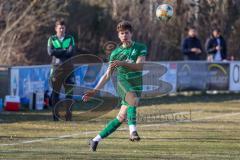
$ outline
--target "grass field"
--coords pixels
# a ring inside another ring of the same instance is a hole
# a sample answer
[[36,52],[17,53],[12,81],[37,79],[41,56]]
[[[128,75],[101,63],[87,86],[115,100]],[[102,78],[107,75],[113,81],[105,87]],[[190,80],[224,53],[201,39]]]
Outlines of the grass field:
[[4,112],[0,113],[0,159],[46,159],[50,160],[61,159],[140,159],[148,160],[149,159],[174,159],[181,160],[196,159],[203,160],[207,159],[224,160],[240,159],[240,95],[234,94],[226,95],[198,95],[189,97],[185,96],[170,97],[150,99],[142,101],[143,106],[138,109],[139,115],[138,119],[139,123],[138,127],[139,133],[142,138],[140,142],[130,142],[128,139],[128,126],[125,124],[121,126],[119,130],[103,141],[99,144],[97,152],[89,152],[89,148],[87,144],[87,140],[95,136],[105,125],[106,121],[116,116],[118,110],[114,110],[99,118],[91,121],[77,121],[67,122],[61,121],[56,123],[51,121],[51,113],[46,111],[40,112],[20,112],[16,113]]

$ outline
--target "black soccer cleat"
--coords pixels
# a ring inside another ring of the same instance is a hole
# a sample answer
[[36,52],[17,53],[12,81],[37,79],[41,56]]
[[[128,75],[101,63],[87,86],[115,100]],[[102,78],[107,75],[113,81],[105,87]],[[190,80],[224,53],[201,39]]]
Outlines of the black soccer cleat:
[[130,141],[140,141],[141,138],[139,136],[137,132],[138,131],[133,131],[135,132],[132,132],[129,138]]
[[90,151],[91,151],[95,152],[97,148],[98,144],[98,142],[97,141],[93,141],[92,139],[90,140],[89,141]]

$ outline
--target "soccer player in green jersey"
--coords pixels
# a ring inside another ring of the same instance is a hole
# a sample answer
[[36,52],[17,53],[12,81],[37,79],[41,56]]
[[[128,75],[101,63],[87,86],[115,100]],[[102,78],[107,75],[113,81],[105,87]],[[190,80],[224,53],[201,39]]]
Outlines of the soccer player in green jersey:
[[117,85],[118,93],[122,100],[120,110],[116,118],[109,122],[105,128],[94,138],[89,142],[90,148],[92,151],[96,151],[97,146],[100,141],[108,136],[116,130],[126,118],[128,123],[130,132],[130,136],[129,140],[134,141],[139,141],[140,138],[137,132],[136,125],[136,107],[138,106],[139,100],[141,94],[142,86],[142,73],[143,63],[145,59],[147,52],[146,45],[132,41],[132,37],[133,29],[131,24],[127,21],[121,21],[117,26],[118,36],[122,44],[118,47],[111,53],[110,58],[109,66],[106,73],[102,76],[100,80],[94,89],[85,93],[83,97],[83,101],[87,101],[95,94],[99,91],[110,78],[112,73],[116,68],[117,74]]
[[[53,89],[51,98],[52,100],[52,108],[53,120],[55,121],[59,121],[59,115],[58,110],[56,106],[59,101],[59,98],[62,85],[63,86],[65,90],[66,94],[66,98],[72,99],[73,91],[74,78],[74,74],[72,73],[74,69],[74,64],[70,63],[71,57],[75,56],[74,55],[75,45],[74,38],[70,35],[66,35],[65,33],[66,29],[66,25],[64,20],[62,19],[58,19],[55,24],[55,28],[56,34],[51,36],[48,40],[47,50],[50,57],[51,55],[52,59],[52,67],[50,79],[51,80],[52,88]],[[65,114],[66,121],[71,121],[72,117],[71,107],[67,105],[66,112],[66,116]]]

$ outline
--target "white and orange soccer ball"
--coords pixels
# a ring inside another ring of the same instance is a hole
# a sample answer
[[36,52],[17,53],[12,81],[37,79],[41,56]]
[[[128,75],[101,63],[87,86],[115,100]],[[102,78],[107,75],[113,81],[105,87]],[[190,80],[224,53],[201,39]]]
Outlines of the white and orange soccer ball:
[[173,15],[173,7],[171,5],[167,4],[162,4],[158,6],[156,10],[156,15],[158,19],[163,21],[167,21],[171,19]]

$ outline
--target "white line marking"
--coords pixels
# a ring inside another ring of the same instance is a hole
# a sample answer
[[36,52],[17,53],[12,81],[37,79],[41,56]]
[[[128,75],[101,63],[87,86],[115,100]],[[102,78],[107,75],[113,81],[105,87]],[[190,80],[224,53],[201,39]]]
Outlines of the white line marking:
[[0,146],[13,146],[22,144],[26,144],[40,142],[44,142],[48,141],[61,139],[68,138],[76,137],[80,135],[87,134],[99,133],[97,132],[99,131],[87,131],[85,132],[81,132],[73,134],[59,136],[57,137],[47,138],[43,138],[35,140],[24,141],[16,143],[4,144],[0,144]]
[[219,118],[225,117],[232,116],[240,115],[240,113],[238,112],[236,113],[230,113],[221,115],[213,116],[210,117],[200,118],[193,121],[206,120],[207,120]]

